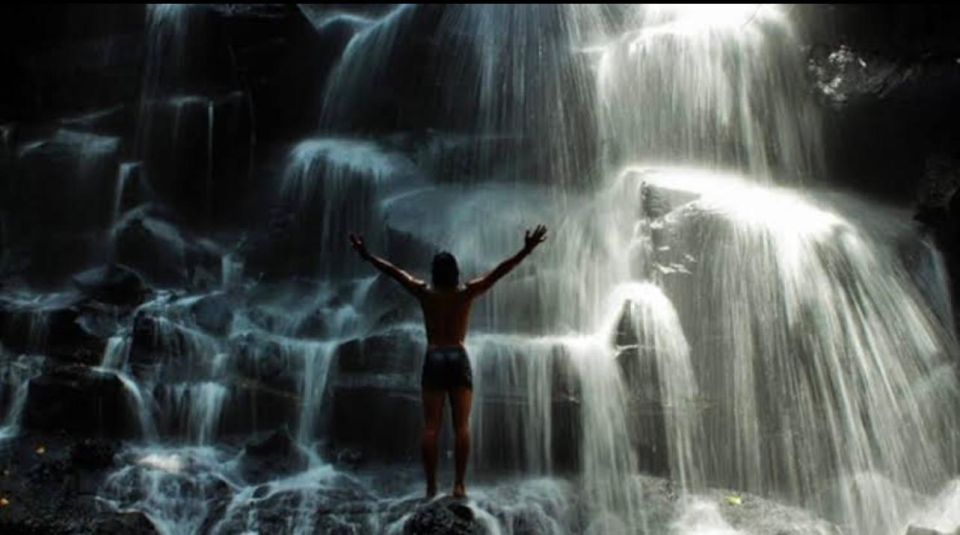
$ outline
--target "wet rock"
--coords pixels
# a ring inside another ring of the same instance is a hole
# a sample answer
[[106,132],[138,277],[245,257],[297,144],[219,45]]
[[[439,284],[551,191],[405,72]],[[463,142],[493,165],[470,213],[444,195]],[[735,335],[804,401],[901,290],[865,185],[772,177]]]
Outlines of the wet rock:
[[[143,158],[144,174],[157,198],[173,209],[179,218],[191,225],[207,225],[218,222],[234,221],[237,207],[242,206],[243,195],[249,192],[251,137],[251,120],[248,98],[241,90],[224,92],[214,97],[201,93],[159,97],[149,103]],[[229,65],[229,59],[224,58],[223,63]]]
[[73,466],[88,469],[104,469],[113,465],[115,456],[117,452],[117,443],[113,441],[89,438],[85,438],[74,443],[70,449],[70,459]]
[[117,513],[96,519],[92,525],[94,532],[100,535],[152,535],[160,533],[146,514],[142,512],[117,512]]
[[335,354],[336,370],[341,374],[406,374],[415,377],[425,346],[421,339],[422,335],[419,331],[407,329],[394,329],[389,331],[351,340],[339,346]]
[[293,439],[287,429],[280,429],[272,432],[265,436],[253,440],[246,445],[240,461],[241,472],[248,481],[257,482],[266,481],[274,478],[278,475],[285,475],[294,473],[304,470],[308,464],[307,456],[299,447]]
[[301,400],[299,396],[286,391],[274,389],[252,380],[234,380],[229,387],[229,405],[223,409],[219,430],[220,436],[242,435],[274,429],[278,426],[294,427],[298,424],[301,408]]
[[202,297],[190,306],[190,311],[196,324],[209,332],[221,335],[226,335],[233,321],[235,303],[234,299],[221,291]]
[[364,457],[363,452],[350,448],[345,448],[336,452],[334,457],[337,463],[343,465],[355,468],[363,463]]
[[9,415],[9,411],[16,402],[19,396],[25,393],[21,390],[28,382],[32,378],[40,375],[47,361],[46,357],[35,355],[24,355],[14,356],[0,349],[0,414]]
[[411,389],[396,389],[361,386],[351,387],[339,386],[333,388],[331,400],[331,424],[330,441],[335,448],[351,448],[360,452],[366,457],[376,459],[413,460],[419,450],[419,439],[422,428],[422,411],[419,392]]
[[670,200],[664,190],[650,184],[642,183],[642,205],[643,215],[648,218],[658,218],[667,214],[672,208]]
[[35,6],[23,6],[10,13],[4,20],[2,33],[16,40],[19,61],[13,62],[15,69],[11,76],[19,82],[5,98],[19,117],[54,116],[67,115],[136,100],[140,88],[143,51],[144,6],[112,5],[93,11],[83,9],[78,6],[60,6],[55,13]]
[[344,535],[356,533],[382,533],[385,522],[375,517],[385,506],[352,477],[328,472],[313,474],[321,485],[306,484],[302,487],[267,484],[257,487],[253,492],[254,499],[230,509],[220,523],[218,533],[244,533],[254,531],[265,533],[275,532],[286,533],[292,531],[299,532]]
[[108,222],[116,179],[120,142],[119,138],[60,129],[48,138],[24,144],[19,148],[14,171],[17,179],[12,185],[12,214],[15,220],[22,220],[34,232],[66,231],[71,233],[104,228]]
[[311,272],[303,267],[305,252],[301,249],[297,239],[296,228],[296,213],[292,206],[282,203],[271,206],[267,211],[264,227],[244,240],[238,250],[243,259],[245,269],[255,277],[262,280],[281,281],[302,273]]
[[121,137],[125,134],[133,131],[135,110],[133,106],[122,104],[118,104],[104,108],[85,112],[60,119],[60,124],[69,129],[91,133]]
[[252,332],[248,332],[231,338],[230,343],[231,362],[235,372],[245,379],[251,380],[265,387],[292,394],[297,392],[302,378],[303,364],[302,359],[293,358],[289,351],[285,350],[282,344],[276,340],[269,339]]
[[463,535],[485,534],[489,531],[478,521],[472,509],[463,501],[450,498],[443,498],[419,507],[412,516],[403,526],[403,535],[432,535],[436,534]]
[[77,362],[95,365],[101,359],[106,342],[82,320],[86,306],[82,297],[74,293],[61,294],[37,295],[27,299],[0,298],[0,329],[4,347],[16,353],[41,354],[66,362]]
[[[0,455],[0,466],[3,470],[0,479],[0,496],[7,500],[0,510],[0,533],[27,534],[58,534],[103,533],[94,527],[98,521],[114,517],[115,512],[106,508],[95,497],[105,474],[102,470],[76,465],[71,459],[70,439],[59,435],[22,434],[5,442]],[[112,533],[142,533],[135,531],[111,532]]]
[[129,352],[129,362],[134,366],[137,373],[148,368],[163,372],[165,379],[188,379],[207,367],[207,362],[215,357],[211,339],[203,333],[180,324],[171,318],[150,315],[142,310],[134,317],[131,344]]
[[905,56],[894,52],[879,53],[838,44],[830,47],[815,47],[811,53],[811,73],[816,89],[828,110],[825,115],[824,144],[830,175],[863,191],[897,200],[913,197],[917,190],[917,180],[923,175],[926,157],[932,152],[952,151],[957,142],[953,126],[960,117],[960,105],[949,96],[960,90],[960,74],[954,54],[942,55],[926,53]]
[[124,384],[116,374],[92,369],[78,364],[54,369],[30,380],[23,416],[23,426],[27,429],[42,431],[63,431],[79,436],[135,437],[141,432],[137,423],[136,411]]
[[227,22],[229,28],[238,68],[244,72],[251,87],[250,102],[256,121],[258,143],[270,144],[300,138],[315,132],[316,118],[320,116],[322,101],[314,96],[322,93],[327,76],[357,29],[347,20],[339,21],[332,15],[348,6],[316,5],[304,5],[287,5],[273,10],[270,17],[264,17],[261,13],[235,11]]
[[138,304],[147,296],[150,290],[140,275],[125,266],[115,264],[111,264],[88,270],[73,276],[73,283],[78,289],[91,298],[104,303],[131,306]]
[[655,353],[641,345],[622,348],[616,358],[624,376],[629,397],[628,401],[629,409],[627,413],[632,420],[631,431],[631,439],[637,455],[639,468],[646,473],[664,476],[670,473],[670,464],[665,421],[665,409],[660,398],[659,374]]
[[199,268],[211,272],[217,272],[220,267],[220,252],[212,244],[199,240],[195,240],[167,219],[150,214],[147,210],[139,209],[129,212],[118,224],[114,231],[114,237],[117,261],[140,272],[150,281],[166,285],[187,286],[193,281],[195,273]]
[[815,79],[815,85],[824,99],[833,107],[841,107],[865,98],[884,98],[899,85],[908,82],[916,73],[909,67],[905,68],[894,61],[860,51],[855,51],[844,44],[834,50],[827,50],[823,48],[814,49],[809,62],[809,69]]

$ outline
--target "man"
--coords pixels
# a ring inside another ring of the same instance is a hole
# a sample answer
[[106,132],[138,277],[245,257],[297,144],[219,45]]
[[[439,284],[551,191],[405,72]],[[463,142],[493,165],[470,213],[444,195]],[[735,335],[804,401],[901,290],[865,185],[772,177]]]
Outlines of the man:
[[448,252],[440,252],[434,257],[432,265],[432,283],[429,285],[383,259],[369,253],[361,236],[350,234],[350,241],[361,257],[398,282],[418,299],[422,308],[427,339],[427,349],[423,365],[421,385],[425,424],[421,443],[422,457],[427,485],[426,494],[428,498],[436,494],[436,469],[438,457],[437,446],[445,396],[450,397],[455,435],[455,454],[456,474],[452,496],[460,498],[466,497],[464,479],[470,443],[469,418],[472,402],[472,372],[468,356],[463,345],[468,328],[470,308],[473,300],[488,290],[501,278],[513,269],[541,243],[546,239],[546,227],[541,225],[526,232],[523,248],[485,275],[461,285],[459,279],[459,270],[455,257]]

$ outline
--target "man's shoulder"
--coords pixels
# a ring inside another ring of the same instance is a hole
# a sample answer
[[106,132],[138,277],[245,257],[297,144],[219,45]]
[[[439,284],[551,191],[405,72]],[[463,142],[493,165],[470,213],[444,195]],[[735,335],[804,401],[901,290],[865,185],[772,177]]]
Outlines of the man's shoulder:
[[421,290],[421,299],[436,300],[468,300],[472,298],[471,288],[466,285],[462,284],[453,290],[439,290],[430,285],[425,283]]

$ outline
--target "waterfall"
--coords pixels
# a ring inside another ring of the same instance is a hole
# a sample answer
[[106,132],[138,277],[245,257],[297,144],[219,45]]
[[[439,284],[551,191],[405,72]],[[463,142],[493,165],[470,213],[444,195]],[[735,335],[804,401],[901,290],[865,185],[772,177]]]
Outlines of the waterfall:
[[124,336],[113,336],[108,339],[100,366],[105,369],[121,369],[126,363],[130,342],[128,338]]
[[207,165],[206,182],[204,190],[205,194],[207,217],[213,218],[213,210],[212,206],[213,200],[214,174],[214,134],[215,104],[213,98],[207,101]]
[[[356,258],[345,235],[363,233],[368,247],[427,281],[430,255],[445,249],[456,254],[464,282],[484,274],[523,246],[523,230],[543,223],[550,239],[475,304],[467,346],[475,379],[468,499],[449,510],[499,533],[834,533],[900,535],[912,524],[953,531],[960,523],[957,344],[946,260],[916,228],[907,210],[833,190],[825,161],[823,121],[805,78],[805,38],[794,25],[792,7],[776,5],[401,5],[386,8],[306,7],[223,20],[210,6],[149,5],[135,140],[63,129],[15,145],[21,131],[3,127],[4,151],[29,164],[68,154],[79,170],[76,192],[99,191],[97,215],[128,242],[135,271],[170,260],[189,282],[159,290],[124,270],[86,287],[24,290],[16,279],[0,295],[2,439],[18,436],[32,380],[63,366],[109,378],[135,414],[140,428],[125,436],[96,496],[111,510],[144,512],[160,533],[404,533],[423,506],[417,439],[422,419],[418,366],[424,350],[422,312],[403,290]],[[328,66],[315,131],[288,134],[272,115],[256,122],[280,131],[252,152],[250,191],[230,192],[231,129],[245,133],[231,106],[250,95],[250,115],[262,113],[263,95],[281,94],[271,70],[293,77],[314,53]],[[291,63],[268,64],[272,54],[313,42],[346,42],[343,52],[291,50]],[[248,203],[239,222],[220,220],[233,202]],[[130,211],[131,193],[150,189],[150,205]],[[305,31],[287,40],[271,33],[277,22]],[[193,48],[226,44],[230,50],[201,55]],[[452,454],[444,450],[440,479],[445,486]],[[110,169],[99,184],[87,179],[100,164]],[[209,65],[229,55],[227,75]]]
[[608,143],[608,157],[616,167],[638,161],[739,169],[760,180],[816,178],[822,174],[819,120],[812,98],[805,91],[804,57],[780,6],[748,5],[723,7],[658,5],[632,7],[627,15],[631,29],[600,48],[597,75],[598,112],[603,140]]
[[[15,437],[19,434],[22,414],[26,401],[30,379],[39,375],[42,364],[42,358],[28,355],[20,355],[14,360],[13,365],[5,368],[0,387],[0,397],[6,406],[5,414],[0,422],[0,441]],[[10,385],[15,385],[11,392]]]
[[290,151],[278,193],[279,197],[298,216],[300,228],[307,236],[304,246],[320,252],[323,273],[342,272],[343,263],[349,263],[349,243],[343,238],[350,232],[364,232],[371,247],[383,246],[378,226],[380,216],[377,202],[399,183],[416,180],[416,168],[406,157],[384,150],[373,143],[351,139],[321,138],[300,142]]
[[123,213],[124,205],[124,197],[127,191],[129,181],[139,170],[140,162],[121,162],[117,174],[116,186],[114,192],[113,207],[111,221],[111,226],[115,225]]

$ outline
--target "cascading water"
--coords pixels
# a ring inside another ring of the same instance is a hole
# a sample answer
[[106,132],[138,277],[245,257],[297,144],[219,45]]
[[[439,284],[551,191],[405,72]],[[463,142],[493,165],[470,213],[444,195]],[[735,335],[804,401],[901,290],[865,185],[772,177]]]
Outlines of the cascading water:
[[749,4],[737,6],[671,5],[640,6],[629,10],[627,24],[636,28],[614,38],[610,44],[593,49],[598,56],[597,85],[601,134],[608,147],[607,157],[616,168],[639,160],[684,165],[693,164],[716,168],[725,167],[742,171],[757,179],[817,178],[822,171],[819,122],[813,100],[804,89],[804,60],[785,15],[778,6]]
[[[63,357],[55,339],[65,332],[84,343],[93,382],[116,385],[137,424],[97,494],[116,511],[143,511],[161,533],[404,533],[422,503],[416,439],[421,424],[417,372],[424,339],[415,302],[354,258],[344,235],[362,231],[372,249],[420,275],[435,250],[454,251],[467,278],[480,274],[521,246],[523,229],[542,222],[550,227],[551,240],[476,305],[468,345],[476,380],[468,516],[493,533],[834,533],[900,535],[912,524],[956,530],[960,389],[953,364],[958,354],[943,259],[898,210],[811,186],[824,180],[820,117],[804,82],[801,43],[783,6],[400,6],[377,17],[303,8],[321,32],[345,20],[352,35],[327,79],[318,130],[273,151],[286,158],[271,168],[264,190],[292,222],[291,241],[303,253],[278,282],[242,247],[212,247],[212,272],[193,269],[183,287],[152,290],[135,303],[94,304],[71,293],[3,297],[4,355],[16,355],[0,376],[1,438],[17,437],[30,386],[49,363],[19,347]],[[189,65],[204,6],[150,6],[135,161],[120,161],[104,207],[116,236],[146,209],[128,207],[132,178],[160,169],[137,194],[167,197],[191,191],[212,220],[220,133],[229,119]],[[173,244],[166,251],[184,266],[203,253],[168,220],[142,218],[141,231]],[[117,152],[116,139],[61,130],[53,141],[90,144],[83,152],[103,160]],[[183,191],[177,189],[179,156],[195,149],[202,157]],[[41,141],[19,146],[20,157],[44,149]],[[415,65],[430,75],[413,81],[402,73]]]

